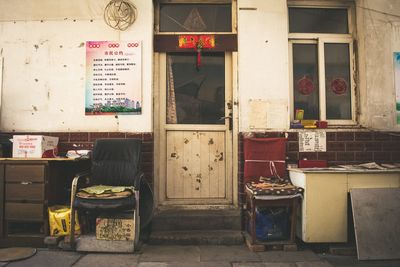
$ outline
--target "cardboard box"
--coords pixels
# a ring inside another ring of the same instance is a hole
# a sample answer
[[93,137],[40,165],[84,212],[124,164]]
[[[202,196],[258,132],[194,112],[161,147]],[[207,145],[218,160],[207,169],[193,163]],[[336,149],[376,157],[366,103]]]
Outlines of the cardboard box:
[[59,138],[58,137],[54,137],[39,135],[13,135],[13,149],[12,156],[15,158],[53,158],[57,156],[58,151],[57,147]]
[[127,240],[132,241],[135,237],[135,224],[134,219],[118,218],[109,218],[98,217],[96,220],[96,239],[107,240],[118,241]]

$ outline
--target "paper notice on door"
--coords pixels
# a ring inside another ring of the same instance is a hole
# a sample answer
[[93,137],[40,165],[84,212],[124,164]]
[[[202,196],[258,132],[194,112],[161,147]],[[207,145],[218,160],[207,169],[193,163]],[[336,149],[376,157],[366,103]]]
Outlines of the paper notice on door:
[[315,131],[311,132],[299,132],[299,152],[326,152],[326,132],[324,131]]

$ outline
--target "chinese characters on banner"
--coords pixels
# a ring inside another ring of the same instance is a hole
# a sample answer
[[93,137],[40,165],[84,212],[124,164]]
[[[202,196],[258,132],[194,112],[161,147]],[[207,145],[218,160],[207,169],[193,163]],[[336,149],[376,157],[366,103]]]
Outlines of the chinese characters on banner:
[[120,41],[116,42],[108,41],[86,41],[86,90],[85,115],[106,115],[118,113],[119,114],[141,114],[142,103],[141,58],[141,41]]
[[299,152],[326,152],[326,132],[324,131],[314,131],[310,132],[299,132]]
[[400,52],[395,52],[394,55],[394,67],[395,79],[396,97],[396,116],[397,124],[400,124]]

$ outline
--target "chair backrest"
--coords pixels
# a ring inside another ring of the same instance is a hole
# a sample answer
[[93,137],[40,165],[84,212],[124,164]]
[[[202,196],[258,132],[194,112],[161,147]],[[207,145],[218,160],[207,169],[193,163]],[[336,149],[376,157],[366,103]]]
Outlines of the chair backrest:
[[140,172],[141,150],[141,140],[137,139],[97,139],[95,142],[92,154],[92,184],[99,184],[116,186],[120,185],[133,186],[135,180]]
[[286,138],[245,138],[243,143],[244,147],[244,158],[245,162],[244,167],[244,181],[246,182],[258,180],[260,176],[269,177],[277,177],[282,178],[286,176],[286,167],[285,163],[286,153]]

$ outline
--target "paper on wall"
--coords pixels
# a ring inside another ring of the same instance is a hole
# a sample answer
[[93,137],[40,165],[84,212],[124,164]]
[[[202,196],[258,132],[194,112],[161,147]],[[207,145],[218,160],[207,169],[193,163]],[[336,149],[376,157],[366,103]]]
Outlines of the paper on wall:
[[249,102],[250,111],[249,112],[249,129],[281,129],[287,127],[287,106],[285,101],[279,100],[273,100],[269,101],[257,99],[250,99]]
[[299,132],[299,152],[326,152],[326,132],[324,131],[312,131],[308,132]]

